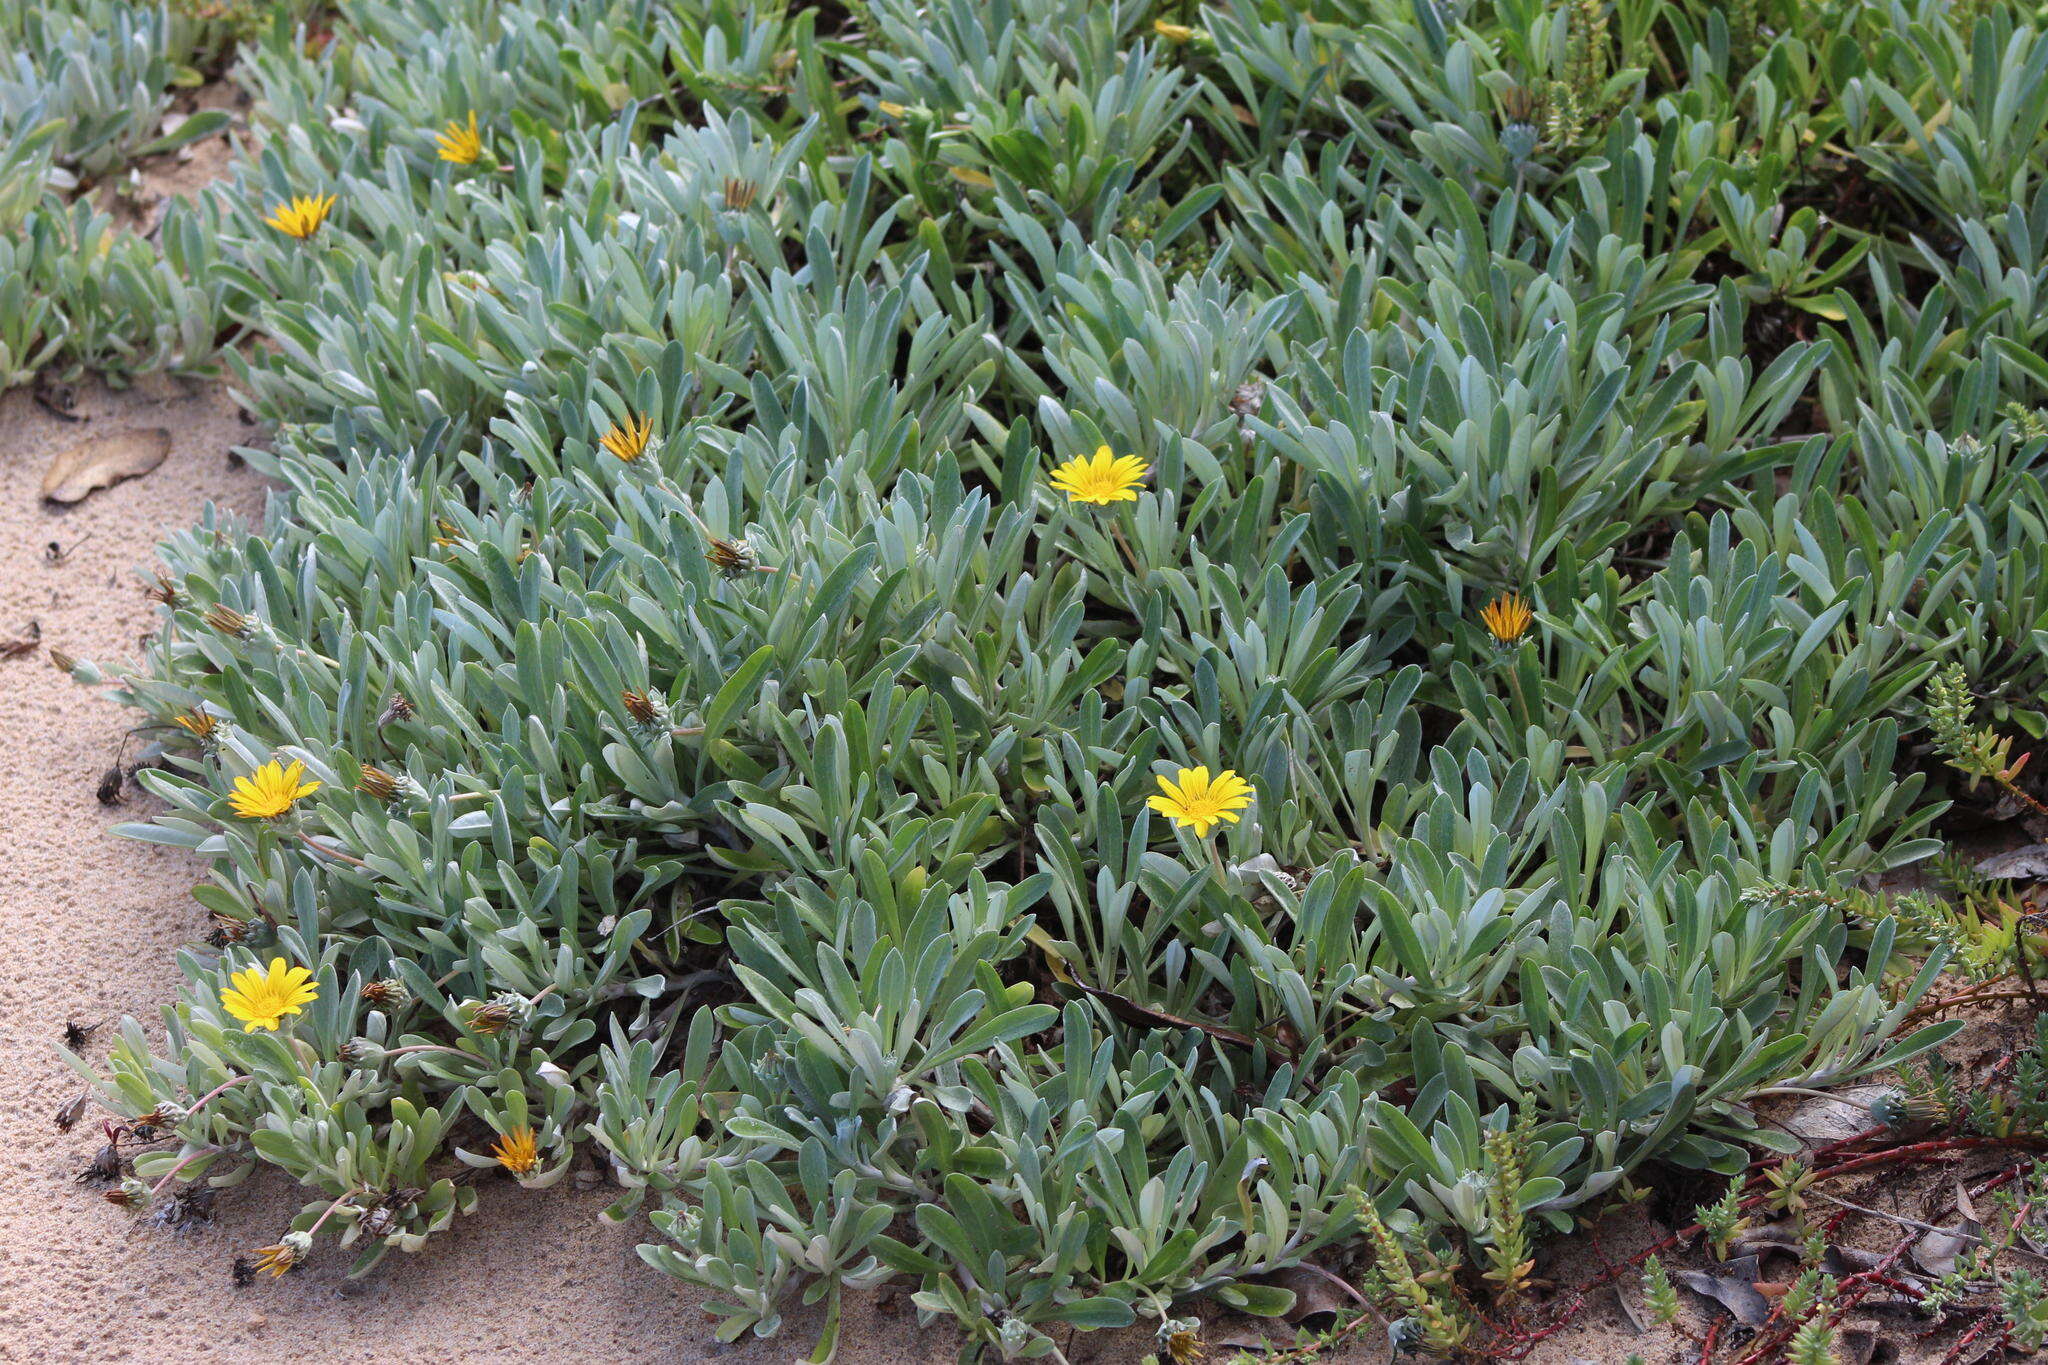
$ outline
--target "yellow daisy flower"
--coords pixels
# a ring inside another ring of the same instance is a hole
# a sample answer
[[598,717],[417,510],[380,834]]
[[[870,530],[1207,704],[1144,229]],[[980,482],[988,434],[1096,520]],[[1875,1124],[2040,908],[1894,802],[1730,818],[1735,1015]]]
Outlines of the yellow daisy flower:
[[277,230],[296,239],[305,240],[314,235],[325,221],[336,199],[333,194],[317,197],[295,196],[289,203],[275,206],[265,222]]
[[540,1163],[535,1135],[530,1126],[520,1126],[501,1137],[492,1149],[492,1154],[502,1167],[516,1176],[526,1176],[536,1170]]
[[276,1030],[286,1015],[302,1013],[302,1007],[317,998],[317,989],[312,983],[312,973],[305,967],[288,965],[283,957],[273,957],[267,970],[253,967],[232,973],[228,987],[221,989],[221,1004],[231,1016],[244,1023],[244,1031],[252,1033],[260,1029]]
[[653,430],[651,418],[628,416],[623,423],[612,426],[600,440],[601,447],[622,461],[629,463],[636,461],[644,455],[651,441]]
[[243,819],[273,819],[288,813],[297,801],[318,789],[321,782],[304,780],[305,768],[303,761],[294,760],[288,768],[273,760],[258,768],[250,775],[236,779],[229,797],[230,806]]
[[1192,828],[1197,837],[1204,837],[1218,821],[1239,822],[1238,812],[1250,805],[1255,797],[1254,787],[1230,769],[1221,770],[1212,780],[1207,767],[1179,768],[1176,781],[1161,775],[1157,778],[1162,794],[1148,797],[1148,807],[1171,818],[1177,826]]
[[1533,621],[1533,611],[1519,594],[1511,593],[1497,598],[1479,611],[1481,620],[1496,641],[1506,644],[1515,642],[1528,630]]
[[1151,467],[1135,455],[1114,457],[1109,446],[1104,445],[1091,457],[1076,457],[1057,467],[1049,479],[1052,487],[1067,494],[1070,502],[1100,505],[1136,501],[1138,489]]
[[439,158],[444,161],[461,165],[475,164],[483,156],[483,146],[478,129],[476,112],[470,111],[466,126],[451,120],[443,132],[435,136]]

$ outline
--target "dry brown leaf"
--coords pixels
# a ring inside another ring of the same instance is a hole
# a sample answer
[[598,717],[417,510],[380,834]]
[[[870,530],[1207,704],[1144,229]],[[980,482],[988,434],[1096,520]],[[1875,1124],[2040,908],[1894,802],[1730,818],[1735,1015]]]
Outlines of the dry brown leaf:
[[95,490],[152,471],[167,457],[172,440],[167,428],[132,428],[107,437],[93,436],[56,455],[47,471],[42,486],[42,497],[55,503],[76,503]]

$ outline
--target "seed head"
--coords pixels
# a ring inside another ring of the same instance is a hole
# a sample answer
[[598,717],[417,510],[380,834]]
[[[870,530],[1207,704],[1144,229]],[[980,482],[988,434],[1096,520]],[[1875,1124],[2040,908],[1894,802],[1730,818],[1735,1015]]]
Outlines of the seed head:
[[396,721],[410,719],[415,713],[415,707],[403,694],[392,692],[376,722],[377,727],[381,729]]
[[1230,411],[1242,420],[1257,416],[1262,409],[1265,396],[1265,386],[1263,381],[1255,379],[1236,386],[1229,403]]

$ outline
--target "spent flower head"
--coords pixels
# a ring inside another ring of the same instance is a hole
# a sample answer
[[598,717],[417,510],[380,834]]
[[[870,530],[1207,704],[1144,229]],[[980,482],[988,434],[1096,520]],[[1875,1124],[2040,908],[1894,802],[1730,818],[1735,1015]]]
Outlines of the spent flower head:
[[310,1234],[302,1231],[293,1231],[285,1234],[278,1243],[254,1249],[247,1256],[253,1259],[254,1272],[267,1274],[274,1278],[279,1277],[303,1263],[311,1249],[312,1241]]

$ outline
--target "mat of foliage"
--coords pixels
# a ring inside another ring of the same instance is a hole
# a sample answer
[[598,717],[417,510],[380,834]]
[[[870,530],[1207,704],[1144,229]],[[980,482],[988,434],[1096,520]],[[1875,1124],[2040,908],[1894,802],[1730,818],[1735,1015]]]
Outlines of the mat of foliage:
[[[1750,1113],[1759,1095],[1864,1077],[1946,1036],[1901,1027],[1945,959],[1886,914],[1844,915],[1844,894],[1931,854],[1950,790],[1927,761],[1926,684],[1959,666],[1959,719],[2038,736],[2048,661],[2048,41],[2035,5],[1935,0],[1244,0],[1205,6],[1135,0],[348,0],[326,7],[67,0],[0,23],[8,76],[0,267],[0,342],[11,371],[128,365],[223,366],[276,442],[252,457],[285,486],[266,525],[208,524],[167,544],[162,633],[139,665],[96,664],[156,726],[165,814],[128,832],[210,856],[214,944],[193,946],[159,1045],[128,1024],[102,1078],[107,1099],[149,1136],[134,1202],[271,1163],[310,1186],[305,1213],[256,1268],[419,1248],[475,1202],[470,1163],[543,1187],[592,1153],[621,1188],[614,1216],[652,1215],[646,1261],[708,1291],[720,1337],[775,1333],[788,1307],[896,1279],[981,1354],[1054,1356],[1072,1329],[1182,1321],[1199,1302],[1284,1312],[1271,1273],[1306,1260],[1347,1268],[1412,1340],[1446,1353],[1475,1327],[1469,1304],[1522,1288],[1532,1243],[1671,1165],[1728,1173],[1785,1138]],[[118,245],[67,185],[154,154],[165,90],[230,57],[254,102],[252,152],[213,195]],[[1213,829],[1151,810],[1160,776],[1239,774],[1253,800]],[[1104,447],[1145,467],[1129,501],[1074,501],[1051,473]],[[118,23],[187,48],[113,86],[99,47]],[[230,978],[278,959],[311,979],[256,1022]]]

